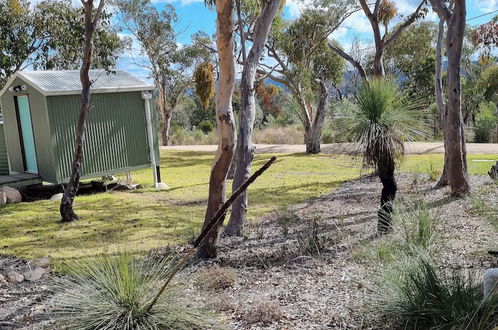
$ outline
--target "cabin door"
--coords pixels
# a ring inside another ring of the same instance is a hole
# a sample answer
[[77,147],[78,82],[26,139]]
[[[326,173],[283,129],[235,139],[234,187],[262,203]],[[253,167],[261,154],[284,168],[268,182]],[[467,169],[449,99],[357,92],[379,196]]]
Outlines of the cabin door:
[[17,96],[16,99],[17,110],[18,120],[20,130],[21,148],[23,153],[24,167],[26,172],[38,174],[38,170],[36,152],[33,130],[31,114],[28,96],[24,95],[22,96]]

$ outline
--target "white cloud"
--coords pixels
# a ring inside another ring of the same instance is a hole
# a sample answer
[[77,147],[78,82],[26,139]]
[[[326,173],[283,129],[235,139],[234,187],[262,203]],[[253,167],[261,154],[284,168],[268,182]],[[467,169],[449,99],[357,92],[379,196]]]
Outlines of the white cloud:
[[498,0],[476,0],[476,3],[482,12],[486,13],[494,11],[498,9]]
[[290,0],[286,2],[286,7],[288,7],[291,18],[295,18],[299,17],[304,9],[311,6],[311,0]]

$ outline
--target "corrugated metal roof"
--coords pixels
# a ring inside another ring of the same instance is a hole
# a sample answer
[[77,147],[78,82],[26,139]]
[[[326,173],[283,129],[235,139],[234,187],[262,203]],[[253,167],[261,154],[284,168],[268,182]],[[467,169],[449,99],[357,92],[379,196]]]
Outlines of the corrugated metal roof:
[[[69,70],[57,71],[21,71],[14,74],[28,82],[35,88],[44,95],[68,95],[81,93],[81,89],[80,74],[79,70]],[[119,70],[109,73],[104,70],[90,70],[89,76],[92,81],[92,93],[118,92],[152,90],[154,86],[142,81],[139,79],[124,71]],[[4,93],[6,88],[10,86],[10,82],[0,94]]]

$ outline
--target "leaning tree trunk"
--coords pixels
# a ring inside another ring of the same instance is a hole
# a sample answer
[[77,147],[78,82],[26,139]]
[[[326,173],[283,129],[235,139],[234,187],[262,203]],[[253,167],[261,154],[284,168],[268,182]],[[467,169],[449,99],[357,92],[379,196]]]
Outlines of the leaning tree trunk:
[[320,88],[320,96],[319,103],[317,107],[315,117],[313,118],[312,125],[308,127],[308,131],[306,131],[306,153],[313,154],[317,154],[321,152],[321,139],[322,129],[324,121],[326,108],[328,99],[328,91],[325,84],[324,80],[319,80]]
[[[447,107],[444,101],[443,91],[442,76],[442,50],[444,35],[444,29],[445,23],[444,18],[440,16],[440,19],[438,27],[438,37],[436,47],[435,70],[435,93],[436,103],[438,110],[439,128],[443,135],[443,143],[446,151],[446,147],[445,121],[446,117]],[[436,186],[438,188],[447,186],[449,184],[448,175],[448,160],[447,153],[445,152],[443,171],[441,176]]]
[[[226,190],[226,177],[233,157],[235,145],[235,124],[232,109],[232,97],[235,81],[235,61],[233,31],[234,31],[234,23],[232,15],[233,9],[233,0],[216,0],[217,20],[217,46],[219,61],[219,80],[216,95],[216,101],[217,123],[219,138],[218,149],[213,163],[210,177],[208,203],[203,228],[207,226],[209,222],[224,203],[226,199],[225,188]],[[212,258],[216,257],[216,245],[218,240],[221,222],[217,224],[215,229],[211,231],[207,237],[204,245],[200,247],[197,253],[200,258]]]
[[448,108],[445,128],[446,140],[446,151],[448,158],[448,176],[452,194],[459,195],[468,193],[470,189],[468,180],[466,158],[465,138],[462,120],[461,105],[461,94],[460,71],[466,16],[465,0],[455,0],[454,5],[454,11],[451,17],[448,26],[448,34],[446,43],[448,58],[447,81],[448,79]]
[[379,165],[378,171],[379,177],[383,186],[381,195],[380,208],[378,212],[378,232],[381,234],[389,232],[391,228],[392,223],[391,218],[392,220],[393,202],[394,202],[397,190],[397,186],[394,173],[395,169],[395,163],[393,159],[389,159]]
[[92,63],[93,47],[93,35],[104,5],[105,0],[101,0],[94,18],[93,17],[93,0],[83,1],[85,16],[84,20],[85,28],[85,40],[83,54],[83,62],[80,71],[80,79],[82,87],[80,113],[75,134],[75,147],[72,164],[70,180],[65,189],[60,207],[60,213],[63,222],[70,222],[79,219],[73,208],[73,203],[79,187],[83,157],[83,148],[85,141],[85,128],[86,118],[90,109],[90,88],[92,83],[89,77],[89,71]]

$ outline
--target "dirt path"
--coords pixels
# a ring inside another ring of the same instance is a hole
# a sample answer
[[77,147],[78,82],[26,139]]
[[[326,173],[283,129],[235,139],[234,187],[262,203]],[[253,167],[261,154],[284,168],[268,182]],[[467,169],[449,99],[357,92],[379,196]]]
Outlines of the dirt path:
[[[410,142],[405,144],[407,153],[412,154],[444,153],[443,142]],[[280,145],[258,144],[256,145],[256,153],[305,153],[305,145]],[[472,143],[467,143],[467,150],[468,154],[498,154],[498,144]],[[161,147],[161,149],[166,150],[199,151],[200,152],[216,152],[217,146],[215,145],[187,145],[183,146],[171,146]],[[328,154],[347,153],[351,149],[347,147],[350,145],[346,143],[336,144],[321,144],[322,153]]]

